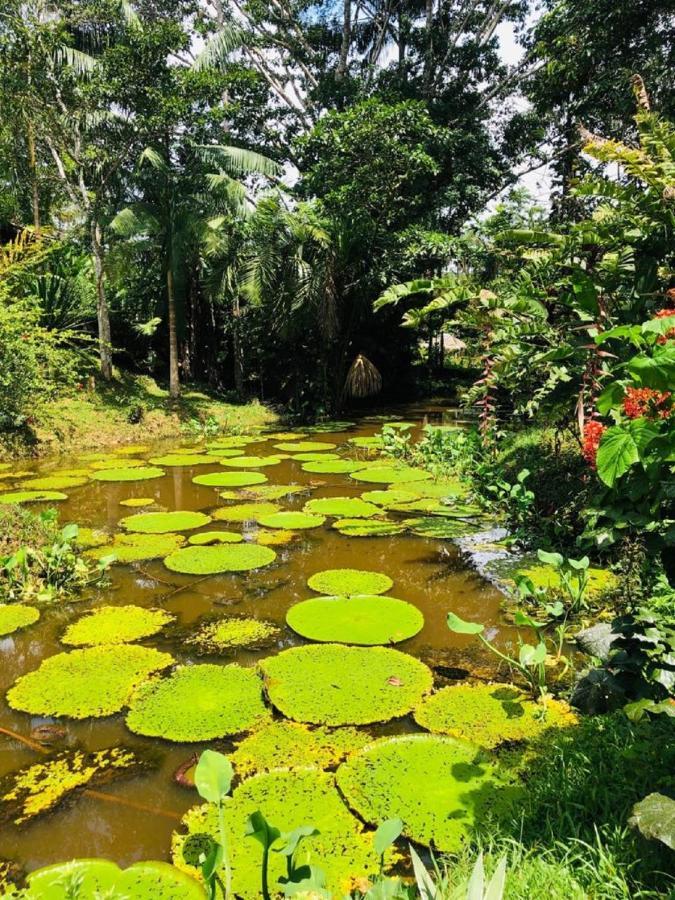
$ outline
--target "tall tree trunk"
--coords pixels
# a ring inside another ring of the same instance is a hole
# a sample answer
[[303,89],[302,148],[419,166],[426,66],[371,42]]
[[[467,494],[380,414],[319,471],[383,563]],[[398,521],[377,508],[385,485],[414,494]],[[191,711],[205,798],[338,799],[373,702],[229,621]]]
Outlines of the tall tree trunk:
[[176,319],[176,313],[173,269],[171,264],[169,263],[166,274],[168,317],[169,347],[169,390],[170,398],[176,400],[180,394],[180,388],[178,362],[178,349]]
[[343,0],[343,23],[341,48],[339,60],[336,70],[336,79],[341,80],[346,73],[349,52],[351,41],[352,24],[351,21],[351,0]]
[[235,292],[232,309],[233,319],[233,332],[234,381],[236,393],[241,400],[245,399],[244,363],[240,332],[241,316],[241,310],[238,296]]
[[40,219],[39,188],[38,182],[35,137],[33,127],[31,122],[27,119],[27,140],[29,164],[32,192],[32,203],[33,223],[36,236],[40,235],[41,224]]
[[101,226],[93,215],[90,228],[96,287],[98,333],[100,364],[100,369],[103,379],[109,382],[112,378],[112,354],[111,331],[108,305],[105,292],[104,273],[104,252]]
[[426,0],[425,21],[425,27],[427,46],[425,54],[424,71],[424,87],[426,96],[430,94],[431,87],[433,76],[433,19],[434,7],[433,0]]

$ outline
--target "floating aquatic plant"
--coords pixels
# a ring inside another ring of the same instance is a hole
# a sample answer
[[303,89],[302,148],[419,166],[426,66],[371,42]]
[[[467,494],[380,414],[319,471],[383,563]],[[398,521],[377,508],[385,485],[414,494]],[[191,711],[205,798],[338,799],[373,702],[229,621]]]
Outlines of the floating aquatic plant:
[[215,546],[191,546],[180,549],[172,553],[164,559],[165,566],[172,571],[184,574],[199,575],[208,575],[257,569],[268,565],[276,559],[276,553],[270,548],[248,543],[239,544],[223,544]]
[[19,678],[7,693],[7,702],[11,708],[40,716],[64,716],[76,719],[107,716],[117,712],[125,705],[129,694],[143,679],[173,663],[173,657],[154,649],[131,644],[114,646],[105,645],[62,653],[45,658],[37,669]]
[[293,541],[299,536],[297,532],[281,529],[273,530],[258,530],[255,536],[256,543],[265,546],[277,546],[287,544]]
[[306,452],[311,452],[334,451],[338,445],[332,443],[316,441],[296,441],[292,442],[284,442],[275,444],[274,447],[283,452],[295,453]]
[[448,735],[466,740],[484,747],[492,748],[505,741],[518,741],[531,739],[540,736],[546,729],[565,727],[576,723],[576,718],[566,703],[550,699],[545,705],[534,701],[518,688],[505,684],[459,684],[444,688],[425,699],[414,712],[415,719],[420,726],[434,733]]
[[99,786],[123,775],[149,768],[151,764],[147,758],[140,757],[132,750],[121,747],[115,747],[92,752],[70,749],[44,760],[0,777],[0,821],[21,825],[37,816],[52,810],[66,798],[85,787]]
[[120,505],[131,508],[138,508],[146,506],[151,505],[155,502],[154,498],[141,497],[143,498],[130,498],[120,501]]
[[[91,477],[95,480],[105,482],[130,482],[157,479],[165,475],[164,470],[153,467],[143,467],[134,468],[115,468],[107,469],[95,472]],[[129,461],[125,460],[125,464]]]
[[234,522],[239,522],[256,521],[260,516],[272,514],[280,511],[282,507],[272,502],[249,502],[220,507],[213,512],[213,518],[218,520]]
[[317,423],[311,426],[306,427],[306,431],[313,434],[322,433],[334,433],[344,431],[354,427],[355,423],[351,421],[337,420],[323,422]]
[[445,540],[463,536],[479,529],[475,526],[462,520],[447,518],[441,518],[433,516],[427,516],[410,519],[405,519],[402,524],[414,534],[420,537]]
[[289,442],[290,441],[296,441],[305,439],[308,433],[288,431],[287,432],[279,431],[266,434],[266,439]]
[[170,512],[152,512],[135,514],[122,519],[120,523],[127,531],[148,534],[159,534],[172,533],[196,529],[210,523],[212,518],[204,513],[188,511],[174,511]]
[[272,623],[254,618],[227,617],[205,622],[200,626],[196,633],[186,638],[185,643],[196,647],[198,651],[209,653],[220,653],[241,647],[259,647],[268,644],[279,635],[279,628]]
[[278,456],[242,456],[223,459],[221,465],[234,468],[261,468],[275,466],[280,464],[281,460]]
[[308,452],[292,454],[290,458],[297,462],[310,462],[338,460],[341,458],[338,453],[330,452],[315,452]]
[[220,459],[225,458],[236,457],[241,455],[245,447],[239,447],[237,448],[229,449],[225,448],[208,450],[206,455],[211,458],[211,461],[215,463]]
[[185,453],[177,452],[155,457],[151,457],[148,461],[154,465],[170,467],[189,467],[209,464],[213,464],[214,460],[201,453]]
[[301,530],[315,528],[324,524],[325,520],[325,516],[313,515],[304,512],[288,511],[282,511],[280,512],[258,516],[257,520],[260,525],[270,528],[277,528],[287,530]]
[[58,475],[51,476],[39,477],[24,481],[21,485],[22,489],[32,490],[53,491],[61,491],[87,484],[88,477],[81,477]]
[[33,607],[16,603],[14,604],[0,604],[0,638],[36,623],[40,617],[40,611]]
[[363,462],[357,462],[352,460],[339,459],[331,460],[303,463],[301,467],[303,471],[313,474],[350,474],[364,468]]
[[266,439],[258,436],[233,435],[216,439],[207,443],[207,449],[240,448]]
[[158,861],[138,862],[123,870],[114,863],[103,859],[83,859],[52,865],[35,871],[28,876],[28,890],[21,895],[22,900],[63,900],[67,895],[64,886],[68,884],[78,885],[76,897],[86,898],[113,897],[128,900],[204,900],[205,894],[202,885],[186,873],[167,863]]
[[407,714],[431,688],[433,678],[429,668],[413,657],[393,649],[380,647],[353,647],[335,644],[324,644],[291,648],[260,662],[270,700],[281,713],[295,721],[329,725],[365,724],[385,721]]
[[290,485],[264,484],[246,488],[245,493],[264,500],[273,501],[289,496],[300,493],[305,493],[309,491],[308,485]]
[[192,479],[193,483],[204,486],[219,487],[240,487],[264,483],[268,480],[265,474],[257,472],[250,472],[217,472],[196,476]]
[[409,502],[419,499],[419,494],[411,490],[401,489],[388,489],[386,490],[373,490],[364,492],[361,496],[363,500],[384,507],[390,506],[391,504]]
[[[518,568],[516,575],[528,577],[536,588],[545,590],[555,593],[560,593],[563,589],[560,571],[551,565],[541,564],[536,564],[531,566]],[[615,590],[619,584],[619,579],[614,573],[607,569],[589,567],[586,571],[588,582],[586,592],[589,597],[597,597]]]
[[314,499],[307,502],[303,508],[305,512],[342,518],[366,518],[380,514],[380,509],[376,506],[365,501],[358,497],[330,497]]
[[225,543],[238,543],[243,540],[243,536],[237,532],[227,531],[211,531],[203,532],[192,535],[188,538],[188,543],[192,545],[205,545]]
[[377,483],[396,484],[412,482],[417,482],[433,478],[431,474],[425,470],[408,466],[371,466],[352,472],[350,476],[357,481]]
[[442,852],[457,853],[471,837],[476,826],[483,820],[509,816],[524,793],[491,758],[474,745],[451,738],[428,735],[407,735],[377,741],[342,764],[337,773],[337,783],[348,803],[365,821],[376,824],[394,816],[404,820],[404,833],[409,839]]
[[263,702],[261,681],[254,670],[234,665],[202,664],[178,667],[169,677],[150,680],[139,686],[130,699],[126,725],[133,733],[179,742],[203,741],[240,733],[258,726],[268,718],[269,712]]
[[373,435],[371,436],[360,436],[349,438],[349,442],[354,446],[359,448],[373,450],[382,449],[384,446],[384,441],[381,435]]
[[[373,848],[372,837],[346,807],[336,789],[333,775],[313,769],[297,771],[275,771],[258,774],[239,784],[225,808],[226,837],[231,854],[233,894],[245,900],[259,900],[261,895],[260,878],[262,847],[257,841],[242,840],[249,816],[259,810],[264,811],[265,819],[289,831],[310,823],[320,833],[304,839],[301,854],[308,852],[310,861],[317,861],[326,876],[328,890],[335,896],[345,896],[355,879],[375,875],[379,867],[379,860]],[[211,835],[214,840],[219,840],[218,813],[216,804],[206,804],[189,810],[183,820],[189,835]],[[196,870],[186,863],[183,852],[192,860],[185,834],[174,834],[173,858],[176,865],[196,874]],[[286,860],[282,854],[273,852],[269,854],[269,884],[275,885],[279,877],[286,874]]]
[[16,504],[38,502],[62,501],[67,499],[67,494],[57,491],[20,490],[0,494],[0,504]]
[[145,461],[141,459],[126,458],[120,459],[119,456],[100,456],[89,463],[91,469],[102,470],[117,468],[123,468],[127,469],[136,468],[141,468],[147,465]]
[[467,484],[462,482],[458,479],[445,479],[437,481],[429,481],[422,483],[414,483],[413,488],[420,496],[429,497],[434,497],[439,499],[448,498],[456,498],[465,495],[470,492]]
[[396,643],[407,639],[418,633],[424,625],[424,617],[416,607],[406,601],[377,595],[356,595],[351,597],[324,597],[312,598],[293,605],[289,610],[286,617],[287,624],[300,635],[313,641],[365,645],[372,645]]
[[386,593],[393,585],[392,579],[385,574],[373,571],[343,568],[326,570],[316,573],[309,578],[307,584],[313,590],[321,594],[329,596],[348,596],[356,594],[365,595],[373,595]]
[[158,535],[136,534],[120,534],[115,535],[111,543],[88,550],[85,555],[91,558],[100,559],[113,554],[119,563],[129,563],[165,557],[181,547],[185,542],[184,536],[179,534],[162,534]]
[[82,617],[68,627],[61,640],[65,645],[80,646],[93,646],[103,644],[121,644],[138,640],[155,634],[175,618],[172,614],[162,609],[149,609],[134,605],[108,606],[101,607]]
[[351,519],[350,518],[335,520],[332,526],[341,534],[352,537],[367,537],[390,536],[399,534],[406,530],[403,524],[396,522],[377,519]]

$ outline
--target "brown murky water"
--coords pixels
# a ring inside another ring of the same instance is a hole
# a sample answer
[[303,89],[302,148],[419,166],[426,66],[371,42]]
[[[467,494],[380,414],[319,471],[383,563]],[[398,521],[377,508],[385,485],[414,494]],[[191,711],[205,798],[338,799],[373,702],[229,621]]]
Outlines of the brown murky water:
[[[511,644],[516,636],[500,617],[500,594],[463,563],[453,543],[410,536],[349,538],[330,528],[330,518],[323,527],[304,533],[298,542],[276,548],[278,561],[259,572],[214,576],[202,579],[170,573],[160,561],[112,567],[109,586],[81,602],[46,608],[37,624],[0,641],[0,726],[25,736],[44,720],[8,709],[3,694],[17,677],[36,668],[44,657],[64,650],[58,639],[68,624],[98,605],[123,604],[162,607],[175,614],[180,624],[187,625],[206,613],[230,611],[276,622],[284,626],[276,648],[265,650],[264,656],[304,641],[283,624],[290,605],[313,594],[306,586],[307,577],[322,569],[344,567],[373,569],[387,573],[395,581],[391,594],[416,604],[425,615],[425,627],[415,638],[396,646],[436,666],[471,668],[490,664],[473,638],[450,634],[445,623],[447,609],[491,625],[491,634],[502,646]],[[103,856],[125,865],[140,859],[169,859],[170,835],[184,812],[196,802],[196,793],[177,786],[171,777],[178,766],[203,745],[178,745],[131,735],[125,728],[123,716],[67,723],[67,738],[57,749],[77,746],[95,750],[121,743],[133,747],[153,747],[162,761],[156,772],[105,787],[106,798],[80,796],[65,807],[21,827],[0,825],[0,856],[20,861],[28,870],[67,858]],[[215,459],[214,465],[167,469],[163,479],[134,483],[91,483],[69,490],[69,499],[59,505],[60,519],[115,531],[120,519],[136,511],[120,505],[121,499],[152,496],[162,508],[207,511],[227,502],[219,499],[217,489],[192,484],[193,475],[223,470]],[[289,460],[264,470],[271,483],[304,483],[312,497],[349,496],[385,485],[360,485],[345,475],[312,475],[302,471],[300,462]],[[0,733],[0,775],[40,760],[41,754]],[[350,437],[378,432],[381,423],[365,419],[349,431],[315,434],[309,438],[343,445]],[[191,662],[190,653],[160,636],[144,643],[171,651],[179,662]],[[78,459],[60,459],[31,467],[40,473],[83,464]],[[222,658],[253,666],[257,654],[241,652]],[[280,502],[288,509],[300,509],[310,494],[304,493]],[[271,454],[273,441],[253,444],[247,453]],[[405,410],[405,419],[420,422],[424,413],[434,419],[434,411]],[[415,730],[412,719],[389,725],[387,730]],[[149,455],[187,445],[188,439],[177,439],[173,446],[154,447]],[[238,524],[217,522],[216,527],[238,530]]]

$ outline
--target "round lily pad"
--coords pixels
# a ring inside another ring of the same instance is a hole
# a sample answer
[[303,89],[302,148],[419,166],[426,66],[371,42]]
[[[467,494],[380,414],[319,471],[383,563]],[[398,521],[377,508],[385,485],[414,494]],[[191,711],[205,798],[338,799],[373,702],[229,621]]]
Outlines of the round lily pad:
[[259,498],[269,501],[274,501],[300,493],[306,493],[310,489],[305,485],[291,485],[263,484],[246,488],[244,493]]
[[298,537],[298,533],[294,531],[290,531],[282,529],[274,530],[258,530],[255,537],[256,543],[265,546],[278,546],[290,543]]
[[355,426],[355,423],[351,421],[337,420],[320,422],[306,428],[306,432],[314,434],[321,433],[333,433],[345,431]]
[[341,534],[351,537],[367,537],[390,536],[400,534],[406,530],[405,526],[401,523],[376,519],[353,519],[347,518],[337,520],[333,523],[333,527]]
[[186,643],[194,646],[200,651],[208,653],[219,653],[242,647],[258,647],[264,645],[279,634],[279,628],[272,623],[252,618],[227,617],[205,622],[199,628],[196,633],[186,638]]
[[244,447],[240,446],[241,447],[228,449],[226,448],[208,450],[206,455],[211,458],[211,461],[215,463],[221,459],[241,456],[244,449]]
[[318,452],[308,452],[292,454],[290,458],[297,462],[315,462],[319,461],[323,462],[333,460],[338,460],[341,458],[338,453],[330,452]]
[[213,518],[221,521],[238,522],[256,521],[262,515],[269,515],[280,511],[281,507],[274,503],[270,502],[250,502],[220,507],[213,512]]
[[112,542],[86,551],[85,555],[91,558],[101,559],[114,553],[118,563],[130,563],[165,557],[177,550],[186,542],[183,535],[170,533],[157,535],[139,534],[125,534],[121,533],[114,536]]
[[257,472],[238,472],[218,472],[195,476],[192,480],[195,484],[214,487],[240,487],[264,483],[268,480],[265,474]]
[[67,500],[67,494],[55,491],[19,490],[21,491],[8,492],[0,494],[0,504],[16,504],[36,502],[46,502]]
[[188,539],[188,543],[192,545],[206,545],[228,543],[239,543],[243,541],[243,536],[237,532],[227,531],[212,531],[202,532],[192,535]]
[[240,456],[237,457],[222,459],[220,464],[226,467],[239,468],[261,468],[279,465],[282,460],[276,456]]
[[366,570],[349,569],[343,568],[322,571],[314,574],[309,578],[307,583],[310,588],[318,593],[330,596],[373,595],[386,593],[393,585],[392,579],[385,574]]
[[466,521],[455,519],[430,516],[410,519],[405,519],[402,524],[417,536],[434,539],[447,540],[469,534],[478,529]]
[[284,715],[296,721],[330,725],[364,724],[387,721],[407,714],[431,688],[433,679],[429,668],[413,657],[393,649],[380,647],[354,647],[335,644],[323,644],[291,648],[260,662],[270,702]]
[[363,462],[358,462],[351,460],[342,459],[302,463],[302,471],[313,474],[350,474],[364,468]]
[[373,435],[371,436],[359,436],[350,438],[348,442],[359,448],[372,450],[375,449],[380,449],[384,447],[384,441],[381,435]]
[[93,646],[103,644],[120,644],[135,641],[155,634],[174,619],[173,615],[161,609],[148,609],[134,605],[101,607],[89,614],[82,617],[68,627],[61,640],[65,645],[80,646]]
[[108,544],[110,540],[110,535],[104,531],[85,526],[79,526],[76,541],[80,548],[86,549],[98,547]]
[[121,456],[135,456],[138,454],[146,453],[150,450],[150,446],[146,444],[130,444],[116,449],[114,454]]
[[58,475],[40,477],[24,481],[21,485],[22,489],[52,491],[61,491],[80,486],[86,484],[89,478],[81,477]]
[[424,617],[416,607],[405,601],[377,595],[357,595],[350,597],[324,597],[312,598],[293,605],[289,610],[286,617],[287,624],[300,635],[313,641],[343,643],[369,646],[373,645],[397,643],[407,639],[418,633],[424,625]]
[[259,516],[257,520],[261,526],[272,528],[278,528],[286,530],[301,530],[315,528],[324,524],[325,520],[325,516],[313,515],[304,512],[286,511]]
[[120,523],[127,531],[148,534],[158,534],[173,533],[192,530],[211,523],[211,517],[203,513],[188,511],[173,511],[171,512],[161,512],[139,513],[122,519]]
[[395,503],[411,502],[419,498],[419,494],[411,490],[401,489],[389,489],[385,490],[378,490],[366,491],[361,496],[363,500],[385,507]]
[[244,447],[250,444],[259,442],[265,438],[243,435],[233,435],[219,438],[209,442],[206,445],[208,449],[239,448]]
[[167,863],[155,861],[135,863],[123,871],[115,863],[102,859],[83,859],[52,865],[35,871],[28,876],[28,890],[21,896],[27,900],[61,900],[68,895],[64,891],[64,884],[78,884],[78,896],[84,898],[105,897],[122,897],[126,900],[204,900],[205,894],[202,885],[194,878]]
[[366,518],[380,514],[380,508],[357,497],[331,497],[314,499],[307,502],[303,508],[305,512],[342,518]]
[[516,687],[506,684],[460,684],[447,687],[424,699],[414,713],[415,719],[420,726],[434,733],[445,734],[464,739],[484,747],[492,748],[505,741],[520,741],[538,737],[549,728],[558,728],[573,724],[577,721],[567,704],[560,701],[549,700],[544,704],[535,702]]
[[294,441],[306,439],[307,434],[303,432],[283,431],[269,433],[266,435],[267,439],[281,441]]
[[3,637],[28,626],[35,623],[40,617],[40,613],[37,608],[16,603],[18,604],[0,604],[0,637]]
[[[325,875],[329,896],[343,896],[347,887],[357,878],[374,877],[379,868],[379,860],[373,846],[372,836],[350,812],[336,790],[334,776],[316,769],[306,769],[296,771],[278,770],[259,774],[245,780],[235,789],[229,802],[224,805],[227,843],[230,851],[233,895],[244,900],[259,900],[261,893],[260,879],[262,848],[257,840],[243,839],[249,817],[260,810],[269,822],[281,825],[286,833],[311,823],[319,834],[304,838],[298,857],[320,866]],[[197,870],[185,862],[187,858],[192,864],[198,861],[191,852],[190,836],[210,835],[213,840],[219,840],[219,823],[218,810],[216,804],[204,804],[188,811],[182,822],[189,834],[174,834],[173,859],[176,865],[196,874]],[[269,885],[276,885],[279,877],[286,874],[286,857],[277,852],[269,852]],[[274,843],[272,850],[283,845],[280,840]],[[221,880],[224,874],[222,866],[219,871]],[[387,865],[392,857],[388,854],[386,860]]]
[[37,669],[19,678],[7,693],[7,703],[14,709],[42,716],[64,716],[76,719],[107,716],[116,713],[125,705],[129,693],[146,677],[172,664],[174,659],[168,654],[153,649],[130,644],[115,646],[105,645],[62,653],[45,658]]
[[203,741],[240,733],[258,726],[268,718],[269,712],[263,702],[261,681],[254,670],[232,665],[202,664],[178,667],[169,677],[150,680],[141,685],[134,693],[129,702],[129,711],[126,718],[127,727],[134,733],[179,742]]
[[276,553],[271,548],[248,543],[239,544],[222,544],[214,546],[191,546],[180,549],[172,553],[164,559],[165,566],[172,571],[184,574],[197,575],[208,575],[257,569],[268,565],[276,559]]
[[164,470],[153,467],[146,467],[130,468],[126,467],[124,468],[115,468],[107,469],[95,472],[91,477],[95,480],[105,482],[131,482],[156,479],[165,476]]
[[93,460],[88,464],[92,469],[99,470],[118,468],[124,468],[128,469],[135,468],[140,468],[146,466],[146,462],[141,459],[126,458],[120,459],[119,456],[104,456]]
[[350,477],[358,481],[377,483],[396,484],[421,481],[431,479],[432,474],[422,469],[406,466],[372,466],[365,469],[353,472]]
[[199,453],[173,453],[161,456],[151,457],[148,461],[154,465],[170,467],[188,467],[209,464],[213,464],[214,460],[203,454]]
[[416,493],[424,497],[435,497],[440,499],[449,498],[454,498],[468,494],[468,487],[458,479],[445,479],[437,481],[429,481],[422,483],[417,482],[412,486]]
[[336,449],[337,445],[332,443],[316,441],[295,441],[293,442],[284,442],[275,444],[274,447],[283,452],[295,453],[306,452],[313,452],[332,451]]
[[146,506],[151,505],[155,502],[154,498],[141,497],[143,498],[130,498],[120,501],[120,505],[131,508],[140,508]]

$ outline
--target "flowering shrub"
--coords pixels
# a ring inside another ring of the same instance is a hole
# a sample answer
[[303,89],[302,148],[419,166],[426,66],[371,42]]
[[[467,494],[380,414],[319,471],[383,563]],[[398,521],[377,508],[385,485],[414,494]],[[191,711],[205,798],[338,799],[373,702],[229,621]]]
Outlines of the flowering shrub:
[[623,411],[628,418],[633,419],[644,417],[651,419],[669,417],[673,411],[671,391],[660,392],[650,388],[643,388],[627,387],[623,403]]
[[597,453],[603,433],[607,430],[605,426],[596,420],[591,420],[585,423],[583,435],[583,442],[582,453],[586,461],[592,468],[596,469],[596,461]]

